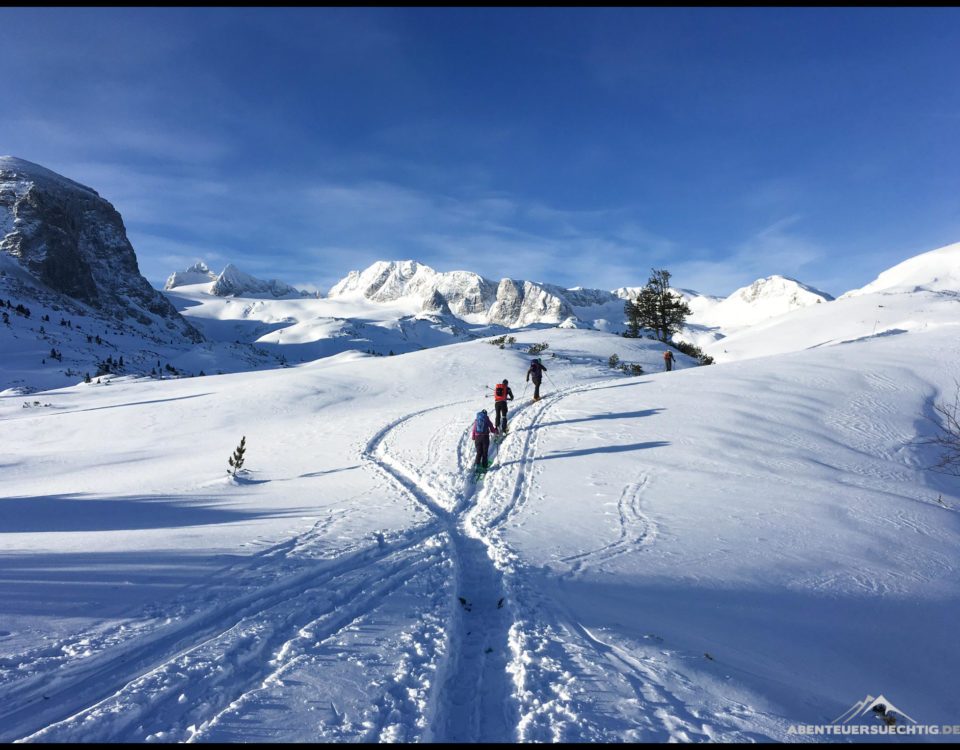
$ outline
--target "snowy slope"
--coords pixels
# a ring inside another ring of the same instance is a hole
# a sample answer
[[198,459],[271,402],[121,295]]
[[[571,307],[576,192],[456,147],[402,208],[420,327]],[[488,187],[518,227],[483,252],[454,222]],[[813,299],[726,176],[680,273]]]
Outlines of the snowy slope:
[[880,274],[877,279],[860,289],[850,291],[840,297],[857,296],[872,293],[889,293],[919,291],[941,292],[949,294],[958,294],[960,289],[960,243],[954,243],[910,258]]
[[[3,449],[0,550],[0,739],[67,742],[152,741],[790,741],[790,725],[828,724],[866,695],[884,695],[922,724],[955,724],[955,618],[960,602],[960,491],[955,480],[923,471],[933,456],[912,442],[923,432],[930,399],[952,396],[960,343],[949,309],[933,305],[927,328],[739,362],[662,373],[656,343],[572,328],[526,331],[502,349],[480,339],[388,358],[346,353],[285,369],[159,381],[114,380],[110,387],[83,384],[37,394],[37,403],[0,395]],[[489,386],[506,376],[515,391],[510,434],[493,450],[494,468],[480,486],[468,481],[470,420],[480,407],[492,407]],[[544,399],[533,404],[524,378],[530,345],[546,343]],[[231,479],[224,470],[242,435],[246,437],[246,473]],[[629,378],[606,364],[610,354],[643,365],[646,375]]]
[[828,303],[810,305],[739,328],[728,328],[723,338],[702,345],[705,352],[720,362],[792,352],[810,348],[827,347],[875,337],[899,336],[905,333],[946,327],[956,332],[960,321],[960,243],[916,256],[890,269],[862,289],[851,291]]
[[323,299],[294,295],[280,299],[269,297],[223,297],[211,293],[209,283],[173,287],[163,293],[185,317],[210,340],[251,344],[289,362],[303,362],[348,351],[357,351],[382,355],[397,354],[485,336],[505,329],[485,325],[471,326],[453,316],[421,312],[417,303],[406,296],[388,303],[380,303],[349,295]]

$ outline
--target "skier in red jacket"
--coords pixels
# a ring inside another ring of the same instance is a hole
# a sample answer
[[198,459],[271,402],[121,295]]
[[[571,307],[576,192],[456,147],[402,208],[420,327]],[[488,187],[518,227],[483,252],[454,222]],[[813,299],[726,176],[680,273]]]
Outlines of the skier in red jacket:
[[504,379],[501,383],[497,384],[494,388],[495,410],[495,425],[498,429],[502,429],[504,435],[507,431],[507,400],[514,400],[514,395],[508,384],[508,380]]

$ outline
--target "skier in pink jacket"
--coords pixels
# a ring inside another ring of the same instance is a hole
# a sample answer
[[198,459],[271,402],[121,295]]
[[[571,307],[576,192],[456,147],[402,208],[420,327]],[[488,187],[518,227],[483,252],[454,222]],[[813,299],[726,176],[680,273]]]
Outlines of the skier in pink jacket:
[[476,451],[475,468],[480,469],[487,469],[489,466],[488,454],[490,442],[490,433],[499,434],[499,432],[490,420],[486,408],[478,413],[476,418],[473,424],[471,436],[475,443]]

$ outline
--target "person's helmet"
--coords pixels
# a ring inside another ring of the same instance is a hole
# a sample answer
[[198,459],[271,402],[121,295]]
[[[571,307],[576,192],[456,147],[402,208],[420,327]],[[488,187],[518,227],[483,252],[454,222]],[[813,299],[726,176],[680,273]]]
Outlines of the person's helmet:
[[505,379],[501,382],[505,385],[507,385],[509,380]]
[[482,413],[484,414],[488,414],[487,409],[482,409]]

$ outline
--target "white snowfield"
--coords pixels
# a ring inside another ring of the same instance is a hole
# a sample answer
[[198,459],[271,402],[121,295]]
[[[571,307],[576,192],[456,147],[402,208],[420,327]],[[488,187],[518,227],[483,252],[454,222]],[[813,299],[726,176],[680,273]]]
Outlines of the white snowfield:
[[[848,735],[811,738],[795,727],[830,724],[866,696],[885,696],[919,725],[959,725],[957,619],[960,609],[960,479],[927,471],[937,451],[916,441],[934,434],[932,404],[953,401],[960,379],[960,307],[955,290],[861,294],[797,310],[727,341],[733,361],[701,367],[680,354],[676,372],[662,372],[662,345],[576,328],[517,331],[512,347],[474,340],[386,358],[349,352],[284,369],[157,381],[123,378],[0,399],[0,740],[42,742],[745,742],[870,739]],[[509,433],[491,449],[493,468],[480,484],[472,483],[470,425],[479,408],[493,410],[492,385],[507,377],[513,390]],[[531,345],[545,342],[546,375],[538,403],[524,380]],[[609,367],[610,354],[643,365],[644,374],[631,377]],[[246,436],[242,473],[229,477],[227,460]]]

